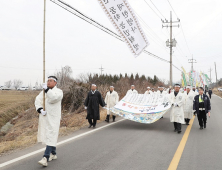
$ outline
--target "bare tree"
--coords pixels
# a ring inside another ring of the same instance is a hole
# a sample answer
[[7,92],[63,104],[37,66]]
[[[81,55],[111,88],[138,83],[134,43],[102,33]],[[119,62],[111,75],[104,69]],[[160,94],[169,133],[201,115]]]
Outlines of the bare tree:
[[55,75],[58,79],[58,87],[63,88],[63,89],[67,87],[68,86],[73,83],[74,79],[71,77],[72,73],[72,70],[70,66],[66,66],[64,67],[63,68],[62,66],[61,71],[56,72]]
[[5,83],[5,87],[10,88],[12,85],[12,81],[10,80],[6,82]]
[[16,90],[24,83],[20,80],[18,79],[14,79],[16,80],[13,80],[13,84]]

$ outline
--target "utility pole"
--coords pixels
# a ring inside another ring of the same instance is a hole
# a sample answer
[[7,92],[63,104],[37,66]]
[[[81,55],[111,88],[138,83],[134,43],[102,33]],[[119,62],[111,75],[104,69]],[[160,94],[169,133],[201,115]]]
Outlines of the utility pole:
[[217,72],[216,65],[216,61],[215,63],[215,69],[216,81],[216,87],[217,85]]
[[211,66],[209,71],[210,73],[210,82],[212,82],[211,75],[211,71],[214,69],[211,69]]
[[172,86],[172,56],[173,50],[172,52],[172,47],[176,47],[177,40],[176,42],[175,37],[173,40],[172,37],[172,28],[175,27],[179,27],[179,23],[178,25],[173,25],[173,23],[177,23],[181,21],[178,18],[177,21],[172,21],[172,11],[170,11],[170,21],[169,21],[165,19],[165,20],[166,21],[162,20],[162,23],[166,25],[162,25],[162,29],[164,27],[168,27],[166,28],[170,27],[170,41],[169,38],[166,42],[166,46],[170,48],[170,86]]
[[191,63],[191,70],[193,73],[194,68],[193,70],[193,64],[198,62],[194,59],[193,60],[193,56],[192,54],[192,59],[188,59],[188,62]]
[[102,72],[104,71],[104,69],[101,64],[101,68],[98,68],[101,70],[101,74],[102,76]]

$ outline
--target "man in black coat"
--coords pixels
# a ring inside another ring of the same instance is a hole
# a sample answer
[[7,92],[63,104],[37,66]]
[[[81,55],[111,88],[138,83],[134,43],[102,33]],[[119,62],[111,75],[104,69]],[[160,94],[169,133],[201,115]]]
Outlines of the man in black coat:
[[212,91],[211,87],[208,92],[210,98],[211,100]]
[[105,105],[105,103],[102,97],[100,92],[95,89],[97,88],[95,84],[92,84],[91,89],[91,90],[88,94],[84,104],[85,105],[85,109],[87,109],[87,115],[86,119],[88,119],[89,124],[89,128],[91,128],[93,126],[95,128],[97,120],[100,120],[99,106],[100,104],[103,108]]
[[199,87],[199,95],[195,96],[193,105],[193,109],[197,114],[200,127],[200,129],[206,128],[207,114],[206,116],[207,112],[210,117],[210,115],[211,105],[210,100],[206,94],[204,94],[204,89],[201,87]]

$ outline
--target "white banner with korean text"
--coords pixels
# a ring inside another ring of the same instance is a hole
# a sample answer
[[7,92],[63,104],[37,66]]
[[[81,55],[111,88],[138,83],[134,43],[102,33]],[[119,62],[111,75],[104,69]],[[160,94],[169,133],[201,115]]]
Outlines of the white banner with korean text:
[[133,10],[127,0],[98,0],[104,11],[105,12],[112,23],[117,30],[119,34],[120,34],[135,57],[139,56],[143,51],[149,44],[145,35],[133,11]]
[[118,115],[126,119],[128,119],[136,122],[149,124],[152,123],[156,122],[158,120],[171,108],[171,104],[169,98],[169,94],[155,94],[157,93],[149,95],[145,94],[133,94],[127,95],[114,106],[114,107],[109,110]]

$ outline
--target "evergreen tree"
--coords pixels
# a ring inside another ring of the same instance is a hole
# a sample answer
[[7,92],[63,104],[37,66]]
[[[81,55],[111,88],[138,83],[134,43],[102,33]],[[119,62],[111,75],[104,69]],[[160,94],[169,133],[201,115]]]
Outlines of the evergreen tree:
[[139,80],[140,78],[138,72],[135,76],[135,80]]

